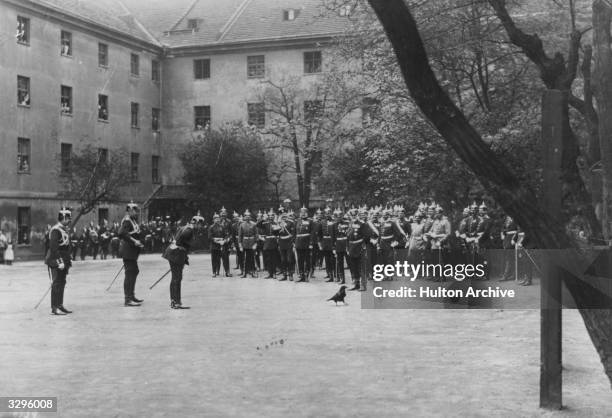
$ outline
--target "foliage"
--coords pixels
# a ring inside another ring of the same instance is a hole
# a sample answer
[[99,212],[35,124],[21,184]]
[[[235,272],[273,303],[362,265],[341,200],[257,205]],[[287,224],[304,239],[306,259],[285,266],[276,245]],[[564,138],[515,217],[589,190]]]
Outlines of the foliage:
[[179,153],[179,157],[185,170],[184,181],[192,187],[195,195],[199,196],[202,212],[209,214],[223,206],[230,208],[242,209],[255,202],[261,201],[266,195],[267,163],[262,143],[258,134],[251,128],[233,123],[217,130],[209,129],[199,138],[187,143]]

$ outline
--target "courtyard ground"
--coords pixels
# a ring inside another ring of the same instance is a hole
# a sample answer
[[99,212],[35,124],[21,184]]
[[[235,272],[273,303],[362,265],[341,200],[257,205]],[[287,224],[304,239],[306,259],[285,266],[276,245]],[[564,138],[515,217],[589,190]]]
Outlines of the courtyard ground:
[[612,390],[577,311],[565,310],[563,334],[564,387],[563,398],[566,409],[557,413],[538,409],[539,367],[539,310],[361,310],[359,294],[349,292],[347,307],[325,302],[338,287],[318,279],[306,284],[259,279],[211,278],[209,255],[191,255],[191,266],[186,267],[183,285],[183,301],[191,310],[170,310],[167,278],[151,291],[147,288],[169,268],[159,255],[142,256],[136,296],[146,299],[141,308],[123,308],[122,278],[107,293],[105,289],[121,265],[121,260],[76,261],[66,286],[65,305],[75,313],[60,317],[51,316],[48,296],[37,310],[33,308],[48,287],[47,268],[39,261],[0,267],[0,396],[57,396],[59,417],[287,417],[298,416],[321,417],[419,417],[430,416],[527,417],[612,416]]

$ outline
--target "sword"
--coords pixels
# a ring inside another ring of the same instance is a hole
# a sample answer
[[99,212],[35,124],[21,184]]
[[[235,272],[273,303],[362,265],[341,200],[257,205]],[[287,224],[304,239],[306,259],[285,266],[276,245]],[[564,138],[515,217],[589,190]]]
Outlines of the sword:
[[543,274],[541,270],[535,261],[532,257],[528,252],[526,249],[523,249],[525,253],[529,258],[533,264],[540,274]]
[[518,282],[518,247],[515,243],[515,282]]
[[48,265],[48,270],[49,278],[51,283],[50,285],[40,300],[36,305],[34,309],[36,310],[40,305],[47,295],[51,289],[52,287],[52,282],[50,268]]
[[153,285],[151,285],[149,289],[151,290],[154,287],[165,277],[171,272],[171,269],[169,269],[166,273],[161,276]]
[[110,284],[106,289],[106,291],[109,291],[112,286],[114,282],[117,278],[124,268],[124,265],[122,265],[121,269],[117,272],[114,278]]

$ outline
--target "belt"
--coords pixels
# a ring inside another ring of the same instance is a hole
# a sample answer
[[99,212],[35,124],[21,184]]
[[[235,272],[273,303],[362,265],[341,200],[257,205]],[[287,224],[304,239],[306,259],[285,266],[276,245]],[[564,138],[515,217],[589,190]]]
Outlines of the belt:
[[331,236],[323,236],[323,238],[331,238]]
[[308,233],[306,234],[297,234],[297,237],[308,237],[312,234]]
[[278,236],[265,236],[266,239],[276,238]]
[[347,240],[347,237],[339,237],[335,239],[338,241],[343,240]]
[[359,239],[359,240],[352,241],[354,240],[348,241],[352,244],[355,244],[363,242],[363,239]]
[[292,235],[288,235],[290,236],[280,236],[280,239],[288,239],[292,238]]
[[389,236],[384,236],[380,238],[382,239],[387,240],[390,239],[391,239],[395,236],[391,235]]

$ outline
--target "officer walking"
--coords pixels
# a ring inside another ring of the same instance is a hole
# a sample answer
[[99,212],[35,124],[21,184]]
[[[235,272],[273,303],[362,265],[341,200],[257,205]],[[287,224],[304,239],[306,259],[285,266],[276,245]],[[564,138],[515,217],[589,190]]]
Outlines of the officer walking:
[[138,217],[139,209],[137,204],[132,202],[127,204],[126,209],[126,214],[121,223],[118,233],[118,235],[121,240],[119,250],[119,255],[123,260],[125,274],[124,281],[124,293],[125,301],[124,306],[129,307],[139,306],[144,301],[135,297],[135,285],[139,270],[137,261],[141,250],[144,246],[141,240],[141,234],[138,222]]
[[51,313],[54,315],[60,315],[73,313],[63,306],[64,291],[66,283],[66,279],[71,265],[71,249],[69,233],[69,225],[71,221],[71,211],[66,208],[62,208],[58,214],[58,223],[52,227],[49,233],[49,249],[45,258],[45,263],[51,271],[52,280],[51,291]]

